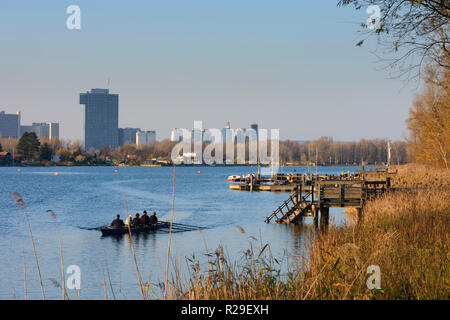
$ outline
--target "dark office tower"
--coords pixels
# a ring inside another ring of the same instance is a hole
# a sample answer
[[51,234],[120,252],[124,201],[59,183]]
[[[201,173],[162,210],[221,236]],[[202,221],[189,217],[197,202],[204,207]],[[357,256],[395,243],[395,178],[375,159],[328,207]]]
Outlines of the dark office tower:
[[85,105],[84,119],[85,139],[85,147],[87,151],[92,147],[97,150],[101,149],[103,146],[107,145],[113,148],[119,146],[118,129],[118,113],[119,109],[118,104],[118,94],[109,94],[109,89],[90,89],[92,91],[80,94],[80,103]]

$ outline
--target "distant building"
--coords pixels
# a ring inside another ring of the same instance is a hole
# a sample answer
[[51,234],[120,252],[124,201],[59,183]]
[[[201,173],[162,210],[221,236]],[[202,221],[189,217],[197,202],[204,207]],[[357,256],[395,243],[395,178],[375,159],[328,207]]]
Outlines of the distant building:
[[250,125],[250,129],[251,129],[255,130],[256,134],[257,140],[259,139],[258,126],[258,124],[254,123]]
[[207,143],[211,142],[211,139],[205,135],[206,130],[205,129],[193,128],[191,131],[191,143],[199,142],[203,142]]
[[175,142],[179,142],[182,140],[181,129],[179,133],[177,133],[178,128],[173,128],[171,132],[171,134],[170,141]]
[[0,136],[4,138],[16,138],[14,139],[20,138],[20,129],[21,115],[19,111],[15,114],[6,114],[5,111],[0,111]]
[[34,132],[38,138],[47,138],[50,140],[53,138],[59,138],[59,123],[32,123],[32,125],[24,125],[20,126],[20,133],[21,137],[24,133],[29,132]]
[[131,142],[132,144],[136,144],[136,133],[142,130],[139,128],[119,128],[119,135],[118,133],[119,141],[119,145],[122,146],[127,142]]
[[11,159],[11,154],[9,152],[3,151],[5,152],[0,152],[0,163],[3,164],[10,163]]
[[156,141],[156,131],[139,131],[137,132],[136,133],[136,145],[140,146],[141,145],[146,145],[154,141]]
[[231,129],[230,122],[227,122],[224,129],[223,127],[221,131],[222,133],[222,142],[225,143],[231,140],[232,134]]
[[85,105],[84,116],[85,142],[86,151],[92,148],[98,150],[107,145],[114,148],[119,145],[118,115],[119,113],[119,99],[118,94],[109,94],[109,89],[91,89],[91,91],[80,94],[80,104]]
[[59,140],[59,123],[49,123],[49,138],[50,140],[54,138],[58,138]]

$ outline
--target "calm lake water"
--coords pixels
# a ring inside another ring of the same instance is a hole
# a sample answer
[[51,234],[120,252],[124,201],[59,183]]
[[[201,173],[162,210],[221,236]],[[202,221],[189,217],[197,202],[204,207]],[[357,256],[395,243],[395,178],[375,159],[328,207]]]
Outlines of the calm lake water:
[[[25,168],[0,167],[0,206],[1,210],[0,231],[0,299],[24,299],[24,255],[26,264],[28,298],[41,299],[41,293],[30,239],[22,209],[18,209],[10,193],[17,192],[22,195],[29,216],[36,245],[47,298],[61,299],[61,289],[56,287],[52,279],[60,281],[59,246],[55,221],[45,211],[51,209],[56,213],[61,229],[65,267],[76,264],[81,270],[81,299],[104,299],[103,275],[110,276],[117,299],[121,290],[124,299],[140,299],[136,270],[131,253],[129,237],[102,237],[99,231],[85,230],[80,227],[93,227],[109,224],[118,213],[125,219],[123,192],[130,212],[157,211],[160,220],[169,220],[172,203],[172,168],[119,167],[120,175],[114,173],[115,167],[65,167]],[[302,227],[265,224],[264,219],[288,197],[287,193],[242,192],[229,190],[226,178],[233,174],[256,173],[256,168],[246,167],[180,167],[176,169],[174,222],[208,227],[201,234],[197,231],[177,233],[172,236],[172,255],[186,268],[185,258],[194,255],[202,260],[202,268],[207,268],[203,256],[206,245],[211,252],[222,245],[226,253],[232,261],[240,261],[250,242],[257,246],[269,243],[274,256],[281,257],[286,254],[292,258],[301,257],[308,242],[308,230],[312,230],[312,218],[305,218]],[[162,231],[134,237],[136,255],[144,280],[156,283],[164,280],[168,235]],[[358,167],[320,167],[317,172],[330,174],[358,170]],[[334,224],[345,223],[345,217],[341,209],[330,210],[330,218]],[[280,172],[307,173],[308,167],[285,167]],[[242,227],[246,233],[242,235],[236,226]],[[69,290],[70,297],[75,297],[73,290]]]

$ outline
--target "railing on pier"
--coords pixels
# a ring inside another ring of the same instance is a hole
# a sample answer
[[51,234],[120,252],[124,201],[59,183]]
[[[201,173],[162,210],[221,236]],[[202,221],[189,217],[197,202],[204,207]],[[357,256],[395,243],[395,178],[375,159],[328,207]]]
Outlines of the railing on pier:
[[351,207],[361,209],[366,201],[372,200],[377,197],[385,193],[390,188],[390,178],[380,181],[369,181],[362,179],[344,179],[340,180],[330,179],[322,179],[318,177],[314,177],[313,179],[297,183],[296,191],[264,220],[268,223],[274,219],[276,223],[294,223],[307,214],[312,214],[316,220],[318,213],[324,211],[328,217],[328,208],[333,207]]

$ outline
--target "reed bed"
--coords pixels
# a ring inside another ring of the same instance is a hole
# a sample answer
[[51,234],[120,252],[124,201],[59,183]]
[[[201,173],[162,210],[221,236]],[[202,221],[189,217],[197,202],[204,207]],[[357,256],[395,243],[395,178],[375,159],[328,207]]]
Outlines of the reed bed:
[[437,189],[450,188],[450,170],[442,169],[423,164],[409,164],[393,167],[397,170],[397,174],[393,176],[392,183],[392,187],[405,188],[416,188]]
[[[390,193],[367,204],[363,212],[363,219],[340,227],[330,226],[324,231],[318,234],[308,254],[308,265],[294,266],[283,276],[280,271],[278,260],[271,256],[263,255],[267,245],[262,248],[260,253],[255,254],[252,247],[240,263],[230,263],[219,250],[212,264],[213,268],[202,274],[196,261],[191,261],[192,272],[189,279],[184,284],[177,281],[171,282],[171,298],[178,299],[433,299],[450,299],[450,254],[449,245],[450,209],[449,172],[424,166],[410,165],[400,167],[393,186],[410,187],[409,191]],[[368,289],[366,282],[368,278],[367,269],[371,265],[378,265],[381,271],[381,289]]]

